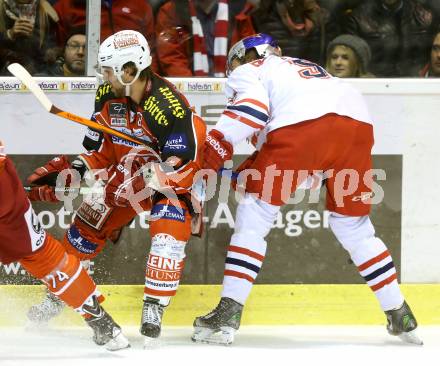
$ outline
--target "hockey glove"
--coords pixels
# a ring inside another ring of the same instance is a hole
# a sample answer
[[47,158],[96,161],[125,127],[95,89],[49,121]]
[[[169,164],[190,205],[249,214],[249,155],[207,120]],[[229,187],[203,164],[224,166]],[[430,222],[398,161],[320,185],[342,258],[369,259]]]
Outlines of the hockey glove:
[[54,158],[44,165],[44,166],[36,168],[32,174],[26,179],[29,184],[40,185],[44,185],[55,186],[58,174],[63,170],[71,167],[67,157],[65,155],[61,155]]
[[32,201],[58,202],[59,201],[55,193],[55,187],[46,185],[42,185],[44,186],[37,186],[31,187],[30,191],[27,191],[28,198]]
[[29,192],[28,190],[28,196],[31,201],[38,201],[59,202],[55,194],[55,187],[58,174],[65,169],[70,169],[71,167],[67,157],[65,155],[61,155],[52,159],[45,165],[34,170],[34,172],[27,178],[27,182],[33,186]]
[[216,171],[223,167],[224,163],[232,158],[233,150],[233,146],[228,141],[224,140],[224,135],[220,131],[213,129],[207,135],[206,140],[204,146],[204,156],[203,169],[212,169]]

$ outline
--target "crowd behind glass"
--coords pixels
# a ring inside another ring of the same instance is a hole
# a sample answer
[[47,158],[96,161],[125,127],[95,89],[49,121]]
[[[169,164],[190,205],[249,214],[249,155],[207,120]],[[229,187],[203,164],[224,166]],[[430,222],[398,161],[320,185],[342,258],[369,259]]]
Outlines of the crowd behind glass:
[[[152,70],[163,76],[186,77],[197,76],[224,77],[225,50],[241,38],[259,32],[270,34],[278,41],[284,55],[305,59],[326,67],[331,74],[340,77],[440,77],[440,1],[436,0],[149,0],[101,0],[101,41],[113,33],[125,29],[134,29],[145,35],[151,47],[153,58]],[[10,63],[20,62],[35,76],[85,76],[86,36],[86,0],[0,0],[0,76],[10,76],[6,68]]]

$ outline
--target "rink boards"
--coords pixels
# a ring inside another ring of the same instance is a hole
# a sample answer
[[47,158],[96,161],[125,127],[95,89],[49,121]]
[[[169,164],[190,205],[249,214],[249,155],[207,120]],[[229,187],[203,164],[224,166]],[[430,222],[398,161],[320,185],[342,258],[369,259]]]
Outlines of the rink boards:
[[[385,193],[384,201],[373,209],[371,216],[379,236],[388,244],[402,283],[413,284],[440,283],[439,210],[440,206],[438,158],[440,154],[438,112],[440,101],[440,80],[378,79],[374,80],[350,80],[365,96],[375,122],[374,167],[386,170],[386,180],[382,182]],[[383,314],[379,311],[375,300],[345,253],[328,229],[328,213],[324,208],[324,191],[318,203],[304,202],[284,207],[268,239],[268,253],[251,298],[244,321],[249,324],[267,321],[271,324],[290,322],[304,324],[310,321],[322,324],[383,322]],[[35,168],[55,155],[63,153],[73,156],[79,152],[84,131],[82,127],[46,113],[23,87],[14,78],[0,78],[0,91],[2,111],[0,134],[23,179]],[[224,259],[229,238],[233,230],[233,219],[236,205],[230,193],[225,202],[208,202],[205,220],[207,231],[202,239],[192,239],[187,250],[187,263],[179,294],[167,315],[171,324],[190,324],[193,316],[208,310],[216,301],[224,267]],[[140,312],[140,300],[148,241],[148,221],[139,216],[132,225],[124,230],[120,244],[110,245],[92,264],[92,272],[97,282],[110,293],[108,303],[124,321],[137,323]],[[57,106],[85,117],[91,116],[96,84],[92,78],[75,79],[39,79],[41,84]],[[183,91],[197,111],[212,127],[225,106],[224,79],[171,79],[179,90]],[[42,290],[24,285],[35,283],[18,264],[0,265],[0,307],[9,306],[12,298],[18,301],[23,290],[26,295],[25,302]],[[421,322],[438,324],[437,311],[429,303],[440,303],[437,285],[405,285],[405,290]],[[58,205],[36,204],[35,208],[46,229],[60,238],[72,217]],[[249,145],[241,144],[237,149],[237,163],[252,150]],[[276,311],[268,311],[272,296]],[[9,322],[11,318],[3,314],[0,323]],[[9,288],[8,284],[25,284]]]
[[[385,324],[385,317],[369,288],[364,285],[255,285],[245,308],[242,320],[242,325],[374,325]],[[220,285],[181,285],[176,296],[172,301],[164,316],[164,325],[191,325],[195,317],[206,313],[217,305],[221,290]],[[115,286],[101,285],[100,289],[106,297],[104,306],[119,323],[126,325],[138,325],[141,314],[143,286],[137,285]],[[28,307],[41,299],[43,295],[43,286],[12,286],[2,285],[0,289],[0,326],[9,326],[24,325]],[[426,285],[402,285],[402,291],[421,325],[440,325],[440,285]],[[69,309],[65,309],[58,319],[53,320],[55,324],[65,326],[81,324],[80,316]]]

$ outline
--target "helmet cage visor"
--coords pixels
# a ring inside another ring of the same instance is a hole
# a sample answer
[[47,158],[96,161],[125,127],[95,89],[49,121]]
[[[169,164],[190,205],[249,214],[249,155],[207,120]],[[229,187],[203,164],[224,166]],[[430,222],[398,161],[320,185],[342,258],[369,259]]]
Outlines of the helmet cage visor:
[[[103,79],[104,74],[102,68],[105,67],[111,67],[116,77],[121,84],[127,86],[133,84],[138,78],[141,72],[142,71],[151,65],[152,60],[148,44],[144,36],[137,32],[133,31],[121,31],[107,38],[101,45],[99,50],[98,59],[97,77]],[[121,79],[124,72],[124,67],[129,63],[133,63],[136,68],[136,73],[133,79],[129,82],[125,82]]]

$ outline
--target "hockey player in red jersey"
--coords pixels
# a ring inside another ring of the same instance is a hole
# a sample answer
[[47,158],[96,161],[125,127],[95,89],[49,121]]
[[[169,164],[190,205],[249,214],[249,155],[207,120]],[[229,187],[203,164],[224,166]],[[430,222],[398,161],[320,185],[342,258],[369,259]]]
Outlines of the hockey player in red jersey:
[[[98,254],[115,231],[126,225],[141,211],[151,210],[150,236],[151,244],[145,275],[144,301],[140,331],[144,336],[147,344],[160,335],[163,311],[177,291],[185,260],[185,245],[190,238],[192,218],[197,217],[197,200],[193,199],[192,189],[194,176],[201,167],[202,149],[206,134],[206,127],[202,119],[194,113],[183,96],[168,82],[150,70],[151,58],[147,41],[140,33],[133,31],[121,31],[108,38],[101,44],[98,55],[99,71],[104,82],[97,90],[93,118],[100,123],[145,141],[149,147],[137,145],[124,139],[89,130],[83,144],[89,152],[79,155],[71,164],[62,156],[54,159],[43,167],[36,169],[28,180],[34,186],[29,194],[30,199],[56,201],[54,178],[65,168],[74,168],[82,178],[88,172],[94,172],[104,182],[105,197],[93,194],[86,197],[76,212],[74,222],[63,237],[66,250],[82,259],[90,259]],[[107,173],[109,177],[103,177],[102,172]]]
[[226,88],[228,103],[221,117],[207,137],[204,152],[204,167],[218,170],[233,155],[233,146],[243,140],[257,134],[257,151],[237,169],[241,172],[238,179],[245,187],[245,194],[237,209],[234,232],[227,252],[221,300],[218,306],[208,315],[195,318],[193,340],[231,343],[239,326],[243,307],[264,260],[266,249],[266,238],[281,207],[314,170],[324,172],[326,177],[327,208],[330,212],[329,225],[338,240],[350,255],[360,274],[371,288],[386,315],[388,332],[412,343],[422,343],[415,333],[417,323],[399,288],[396,270],[386,245],[377,237],[369,216],[372,193],[371,149],[373,145],[373,123],[363,98],[358,91],[340,79],[334,78],[318,65],[305,60],[281,56],[279,48],[269,35],[259,34],[244,39],[233,46],[228,55],[228,77]]
[[41,227],[18,177],[13,163],[4,153],[2,145],[0,141],[0,261],[5,264],[18,261],[29,273],[43,282],[51,293],[57,296],[83,316],[86,322],[94,331],[94,340],[97,345],[105,345],[108,350],[116,350],[129,347],[129,342],[122,333],[120,328],[100,304],[102,297],[96,289],[96,285],[81,264],[77,257],[67,253],[62,245]]

